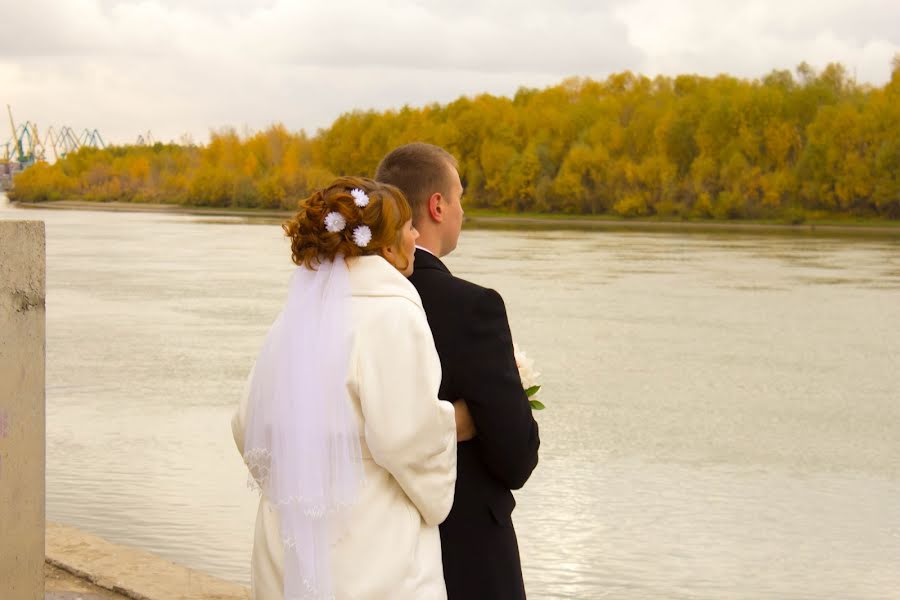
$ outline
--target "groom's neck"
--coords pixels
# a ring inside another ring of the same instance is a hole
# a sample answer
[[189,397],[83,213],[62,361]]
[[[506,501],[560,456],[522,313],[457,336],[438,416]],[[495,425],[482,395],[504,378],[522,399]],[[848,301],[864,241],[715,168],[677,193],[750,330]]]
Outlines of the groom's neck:
[[430,228],[425,231],[419,230],[419,237],[416,241],[416,246],[424,249],[439,258],[443,256],[443,250],[440,239],[436,231],[432,230]]

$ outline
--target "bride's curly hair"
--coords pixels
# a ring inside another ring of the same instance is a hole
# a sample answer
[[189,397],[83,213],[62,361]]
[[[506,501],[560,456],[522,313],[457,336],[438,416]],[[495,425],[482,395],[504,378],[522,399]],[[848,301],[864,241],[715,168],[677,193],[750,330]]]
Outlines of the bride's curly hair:
[[[412,210],[406,198],[398,188],[366,178],[345,176],[338,178],[323,190],[318,190],[298,203],[298,212],[282,225],[286,236],[291,239],[292,259],[295,264],[314,269],[323,261],[333,260],[339,254],[346,258],[380,254],[384,248],[395,247],[399,242],[403,226],[412,216]],[[340,213],[347,225],[340,231],[331,233],[326,227],[326,216],[332,212]],[[360,225],[367,225],[371,232],[371,240],[362,248],[353,240],[353,230]],[[364,191],[370,200],[363,208],[357,205],[351,191],[358,189]]]

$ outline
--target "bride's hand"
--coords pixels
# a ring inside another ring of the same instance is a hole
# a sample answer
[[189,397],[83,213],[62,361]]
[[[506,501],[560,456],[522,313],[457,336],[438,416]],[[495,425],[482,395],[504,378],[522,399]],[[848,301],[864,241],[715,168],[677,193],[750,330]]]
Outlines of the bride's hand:
[[476,429],[467,405],[465,401],[461,399],[453,402],[455,412],[457,435],[457,442],[467,441],[475,437],[477,433]]

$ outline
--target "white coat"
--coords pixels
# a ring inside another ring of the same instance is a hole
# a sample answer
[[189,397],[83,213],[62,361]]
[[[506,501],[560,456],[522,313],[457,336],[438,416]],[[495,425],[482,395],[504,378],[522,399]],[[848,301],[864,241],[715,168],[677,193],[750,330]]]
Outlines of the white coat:
[[[438,600],[446,598],[438,525],[447,517],[453,501],[456,475],[456,432],[453,405],[437,399],[441,376],[440,363],[419,295],[406,278],[379,255],[348,260],[352,296],[351,310],[353,341],[346,385],[358,422],[365,480],[349,518],[348,533],[333,543],[331,555],[332,574],[336,600]],[[260,497],[251,566],[254,600],[283,600],[283,553],[278,514],[265,497]],[[247,390],[232,421],[233,436],[241,453],[249,411]]]

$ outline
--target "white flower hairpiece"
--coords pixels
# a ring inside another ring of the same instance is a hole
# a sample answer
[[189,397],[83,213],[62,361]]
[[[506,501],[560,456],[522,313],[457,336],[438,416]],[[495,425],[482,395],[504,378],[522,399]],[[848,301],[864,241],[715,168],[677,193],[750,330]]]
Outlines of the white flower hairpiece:
[[353,198],[355,203],[358,207],[363,208],[368,205],[369,201],[369,197],[364,190],[358,188],[354,188],[350,193]]
[[327,214],[324,221],[326,230],[332,233],[337,233],[343,230],[347,226],[346,220],[341,214],[335,211],[332,211]]
[[354,228],[352,237],[354,241],[359,247],[364,248],[368,245],[372,238],[372,234],[370,228],[365,225],[360,225]]

